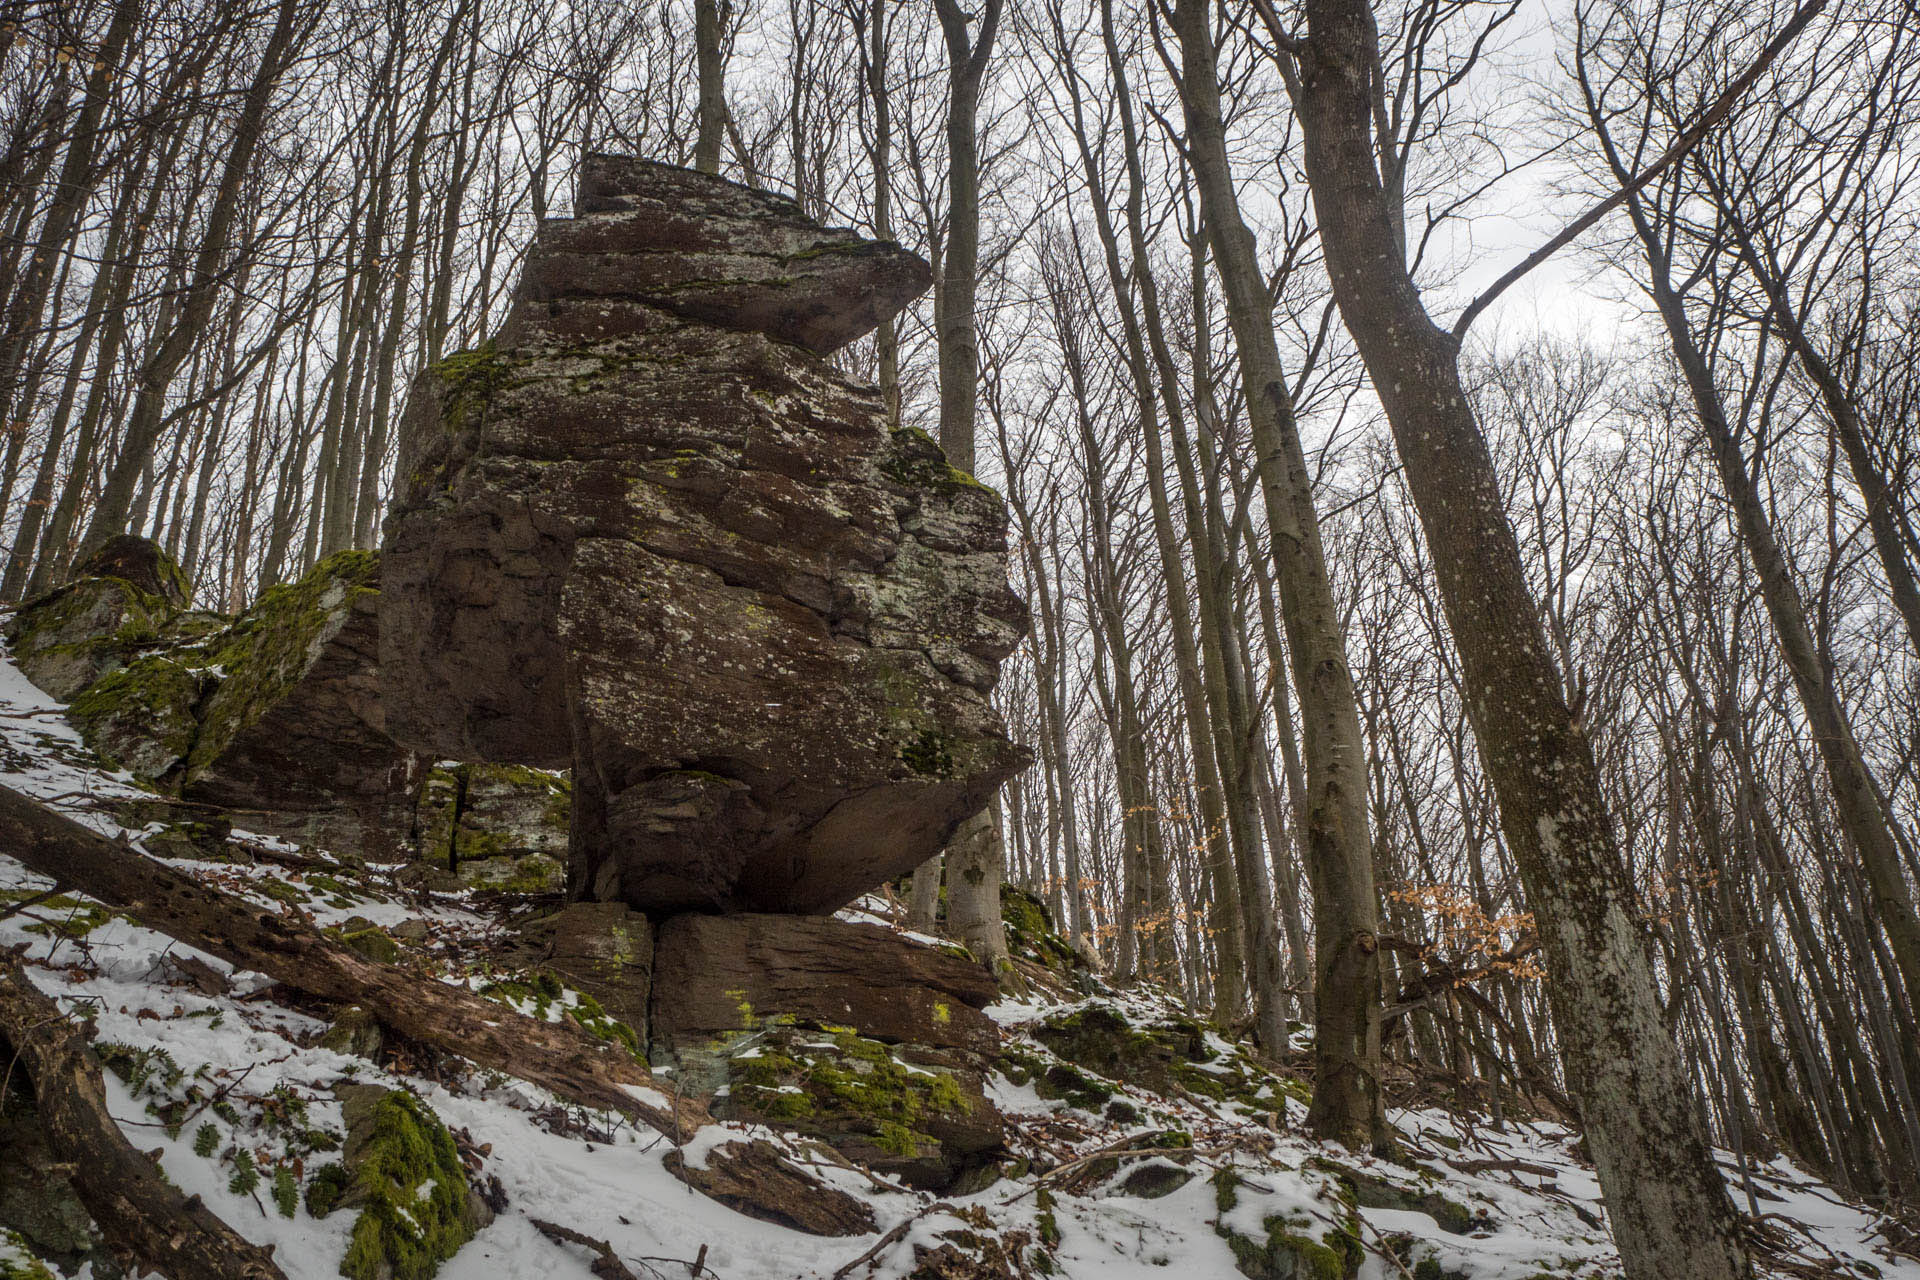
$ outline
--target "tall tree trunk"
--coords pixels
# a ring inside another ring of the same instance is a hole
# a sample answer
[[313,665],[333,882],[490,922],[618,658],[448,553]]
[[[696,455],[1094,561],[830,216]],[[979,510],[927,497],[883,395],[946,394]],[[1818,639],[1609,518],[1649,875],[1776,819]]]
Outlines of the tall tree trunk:
[[1731,1205],[1693,1105],[1693,1088],[1663,1022],[1647,932],[1633,919],[1634,888],[1615,841],[1590,743],[1566,702],[1504,508],[1493,462],[1461,383],[1456,340],[1433,324],[1401,260],[1392,209],[1375,165],[1371,106],[1381,52],[1368,0],[1306,0],[1308,37],[1299,54],[1297,82],[1307,173],[1335,298],[1388,416],[1429,547],[1485,768],[1497,791],[1505,831],[1548,957],[1549,989],[1567,1068],[1629,1280],[1743,1280],[1752,1273]]
[[[976,468],[975,431],[979,362],[975,310],[979,247],[979,162],[976,118],[982,83],[1001,14],[1003,0],[983,0],[977,36],[968,39],[972,15],[962,12],[957,0],[935,0],[949,59],[949,97],[946,133],[949,166],[947,250],[939,284],[938,335],[940,407],[939,440],[952,465],[968,473]],[[964,821],[948,846],[948,929],[990,969],[1001,973],[1009,963],[999,904],[1004,849],[989,811]]]
[[1380,1090],[1380,973],[1377,902],[1366,808],[1365,757],[1340,616],[1328,578],[1305,458],[1273,331],[1271,304],[1252,233],[1241,218],[1227,150],[1212,29],[1212,0],[1179,0],[1173,19],[1182,54],[1181,98],[1209,242],[1227,301],[1266,510],[1273,562],[1304,731],[1308,845],[1303,856],[1314,891],[1315,948],[1316,1086],[1308,1122],[1314,1133],[1354,1144],[1389,1142]]
[[697,130],[692,167],[703,173],[717,174],[726,118],[724,83],[724,43],[727,12],[731,7],[730,0],[695,0],[695,43],[697,79]]

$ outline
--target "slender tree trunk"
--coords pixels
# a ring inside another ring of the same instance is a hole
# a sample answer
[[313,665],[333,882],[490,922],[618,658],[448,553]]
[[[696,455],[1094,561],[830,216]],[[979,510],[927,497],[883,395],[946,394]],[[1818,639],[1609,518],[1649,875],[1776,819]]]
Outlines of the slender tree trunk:
[[1242,219],[1228,158],[1212,29],[1212,0],[1179,0],[1174,21],[1182,52],[1181,98],[1207,233],[1228,306],[1265,502],[1272,556],[1304,731],[1309,843],[1303,857],[1314,889],[1315,944],[1316,1086],[1308,1124],[1316,1134],[1356,1144],[1389,1142],[1380,1089],[1380,973],[1377,901],[1366,810],[1365,757],[1340,615],[1328,579],[1305,458],[1272,327],[1271,305],[1252,234]]
[[[979,361],[975,311],[979,248],[979,161],[976,117],[982,83],[1001,14],[1002,0],[984,0],[977,35],[969,39],[971,16],[961,11],[957,0],[935,0],[949,59],[949,99],[946,132],[949,162],[947,251],[939,285],[938,343],[940,403],[939,439],[951,464],[968,473],[976,468],[975,431]],[[991,813],[984,811],[963,823],[948,846],[948,929],[991,969],[1002,973],[1009,964],[999,905],[1003,850]]]
[[725,29],[730,0],[695,0],[695,46],[697,70],[697,133],[692,166],[701,172],[717,175],[726,119],[724,84],[724,49]]

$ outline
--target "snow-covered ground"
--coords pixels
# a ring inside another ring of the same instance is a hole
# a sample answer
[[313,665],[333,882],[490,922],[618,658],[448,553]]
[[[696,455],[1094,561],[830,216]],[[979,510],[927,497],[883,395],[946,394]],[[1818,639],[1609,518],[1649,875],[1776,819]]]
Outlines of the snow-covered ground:
[[[440,1271],[449,1280],[565,1280],[589,1276],[590,1252],[546,1238],[531,1223],[544,1218],[608,1243],[638,1277],[694,1275],[746,1280],[910,1275],[924,1250],[1003,1248],[1019,1274],[1055,1274],[1078,1280],[1237,1275],[1228,1233],[1261,1242],[1277,1227],[1316,1241],[1350,1221],[1340,1171],[1385,1180],[1413,1195],[1434,1193],[1472,1216],[1451,1232],[1417,1209],[1359,1208],[1364,1280],[1406,1276],[1506,1280],[1617,1275],[1592,1172],[1573,1154],[1574,1135],[1555,1125],[1513,1122],[1500,1130],[1434,1110],[1392,1114],[1406,1147],[1402,1164],[1326,1148],[1288,1127],[1276,1130],[1200,1093],[1157,1094],[1125,1081],[1101,1082],[1133,1109],[1129,1124],[1042,1098],[1031,1085],[996,1076],[990,1094],[1011,1120],[1010,1145],[1025,1167],[976,1194],[939,1199],[818,1160],[821,1179],[870,1203],[879,1229],[866,1237],[823,1240],[737,1214],[687,1188],[666,1170],[667,1141],[615,1118],[585,1115],[521,1083],[478,1072],[456,1080],[408,1076],[315,1044],[326,1024],[279,1001],[280,990],[258,975],[234,974],[230,990],[209,996],[189,957],[229,974],[228,966],[121,918],[87,929],[89,904],[69,903],[26,910],[0,922],[0,948],[23,946],[33,982],[71,1011],[93,1018],[96,1044],[137,1063],[134,1086],[109,1073],[110,1105],[131,1141],[243,1235],[276,1246],[276,1260],[294,1280],[336,1277],[353,1215],[283,1214],[273,1201],[271,1172],[343,1128],[332,1086],[346,1080],[413,1088],[503,1188],[508,1206]],[[128,778],[100,769],[48,699],[0,660],[0,781],[50,802],[107,834],[138,840],[105,810],[141,793]],[[1886,1252],[1873,1218],[1781,1161],[1752,1170],[1767,1223],[1782,1240],[1781,1273],[1920,1280],[1920,1262]],[[357,915],[389,927],[419,918],[430,941],[449,961],[499,924],[444,898],[427,907],[363,882],[347,887],[278,864],[169,864],[326,925]],[[1034,1058],[1047,1053],[1028,1031],[1079,1006],[1039,997],[992,1010],[1012,1042]],[[1183,1132],[1190,1146],[1121,1154],[1109,1165],[1075,1163],[1137,1134]],[[1128,1192],[1129,1177],[1146,1165],[1187,1170],[1192,1178],[1158,1199]],[[1134,1023],[1164,1022],[1181,1012],[1157,996],[1102,998]],[[0,855],[0,904],[48,886]],[[746,1130],[715,1124],[689,1144],[689,1158]],[[234,1175],[247,1160],[263,1175],[255,1187]],[[1222,1064],[1235,1061],[1233,1045],[1210,1039]]]

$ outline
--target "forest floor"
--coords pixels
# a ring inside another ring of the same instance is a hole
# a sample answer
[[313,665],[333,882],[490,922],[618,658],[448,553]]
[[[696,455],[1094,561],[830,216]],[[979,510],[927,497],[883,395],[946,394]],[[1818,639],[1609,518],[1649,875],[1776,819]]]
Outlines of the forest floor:
[[[1403,1148],[1393,1162],[1318,1144],[1300,1132],[1307,1082],[1260,1066],[1163,994],[1053,991],[992,1007],[1010,1048],[988,1092],[1009,1120],[1010,1174],[972,1194],[938,1198],[824,1158],[819,1149],[758,1130],[872,1209],[878,1229],[863,1237],[819,1238],[735,1213],[678,1182],[665,1164],[671,1143],[618,1117],[585,1112],[518,1082],[447,1059],[389,1050],[375,1061],[320,1046],[327,1010],[80,899],[58,898],[0,919],[0,949],[22,947],[32,982],[66,1009],[92,1019],[114,1116],[131,1142],[247,1239],[276,1246],[275,1261],[295,1280],[338,1276],[354,1222],[350,1212],[317,1217],[287,1187],[313,1175],[345,1128],[337,1083],[373,1083],[412,1091],[454,1132],[475,1182],[497,1181],[506,1206],[438,1272],[449,1280],[555,1280],[621,1274],[586,1247],[542,1234],[541,1219],[606,1245],[629,1276],[760,1280],[884,1276],[1233,1277],[1342,1276],[1498,1280],[1618,1275],[1594,1176],[1565,1126],[1424,1105],[1389,1112]],[[406,934],[447,980],[478,985],[503,978],[489,963],[513,901],[404,893],[376,867],[353,881],[285,865],[172,861],[168,864],[276,911],[301,912],[322,927],[357,917]],[[1920,1280],[1920,1261],[1891,1250],[1883,1222],[1782,1160],[1749,1164],[1769,1274]],[[140,841],[110,817],[111,802],[141,794],[127,777],[99,767],[49,699],[0,661],[0,780],[114,837]],[[1108,1078],[1054,1051],[1090,1018],[1132,1034],[1188,1037],[1188,1051],[1172,1078]],[[39,892],[48,884],[0,855],[0,906]],[[747,1127],[720,1123],[703,1128],[683,1151],[690,1162]],[[17,1243],[0,1234],[0,1276],[33,1274]],[[869,900],[859,914],[886,916],[885,904]]]

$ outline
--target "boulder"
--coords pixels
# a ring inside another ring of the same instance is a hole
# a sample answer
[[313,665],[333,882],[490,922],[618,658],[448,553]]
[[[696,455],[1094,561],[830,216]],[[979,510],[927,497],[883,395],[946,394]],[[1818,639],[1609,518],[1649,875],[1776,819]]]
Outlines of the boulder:
[[951,467],[924,433],[890,430],[877,393],[844,377],[819,355],[865,332],[925,286],[926,267],[900,249],[816,226],[789,201],[686,170],[609,156],[587,158],[580,218],[542,224],[508,323],[496,345],[449,359],[421,374],[401,430],[400,486],[386,534],[379,656],[388,727],[399,742],[435,757],[574,768],[569,887],[574,896],[623,901],[644,911],[827,911],[922,862],[1026,760],[989,702],[999,665],[1025,630],[1025,608],[1007,585],[1005,508],[997,495]]
[[191,596],[190,584],[181,568],[152,540],[133,534],[120,534],[112,537],[77,567],[75,578],[112,577],[128,582],[146,595],[159,598],[172,610],[187,609]]
[[213,658],[222,678],[199,714],[199,728],[180,778],[184,798],[226,808],[249,811],[243,825],[380,859],[398,855],[409,828],[422,765],[386,735],[376,670],[378,557],[350,550],[330,557],[296,583],[272,586],[221,641]]
[[657,928],[653,970],[653,1043],[671,1050],[756,1026],[773,1015],[829,1026],[845,1026],[874,1039],[991,1054],[999,1048],[998,1026],[981,1011],[999,994],[993,978],[969,956],[920,944],[882,926],[776,914],[686,915],[668,919]]
[[827,1185],[786,1157],[776,1145],[764,1139],[724,1143],[706,1152],[704,1164],[694,1165],[679,1148],[667,1153],[662,1164],[681,1181],[742,1214],[812,1235],[834,1237],[865,1235],[878,1229],[873,1213],[866,1203],[847,1192]]
[[89,745],[107,762],[148,780],[160,780],[174,773],[186,760],[193,747],[199,728],[196,712],[210,679],[194,667],[169,655],[153,654],[133,659],[128,665],[115,669],[73,696],[67,715]]
[[984,1094],[986,1062],[977,1055],[916,1045],[887,1044],[843,1028],[834,1030],[776,1019],[762,1032],[741,1037],[721,1055],[725,1084],[711,1105],[716,1118],[770,1126],[823,1141],[849,1160],[921,1190],[944,1192],[991,1164],[1004,1148],[1004,1119]]
[[163,599],[145,593],[124,579],[103,577],[79,579],[23,605],[6,627],[15,662],[31,682],[58,700],[68,700],[106,675],[126,665],[140,650],[157,642],[171,610]]
[[647,917],[620,903],[577,902],[521,928],[528,966],[550,970],[574,988],[593,997],[611,1017],[634,1029],[643,1045],[649,1034],[649,1007],[654,950],[654,929]]
[[628,306],[595,306],[603,301],[638,304],[717,326],[758,332],[826,354],[871,331],[929,288],[933,278],[925,262],[889,243],[869,241],[848,230],[821,227],[784,196],[624,156],[590,155],[584,161],[576,206],[581,217],[544,223],[538,253],[529,258],[510,325],[556,326],[573,337],[598,337],[628,331],[638,317]]

